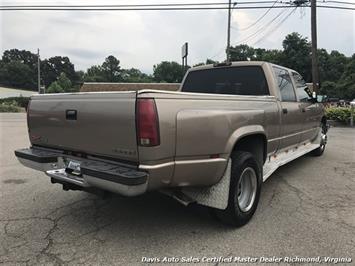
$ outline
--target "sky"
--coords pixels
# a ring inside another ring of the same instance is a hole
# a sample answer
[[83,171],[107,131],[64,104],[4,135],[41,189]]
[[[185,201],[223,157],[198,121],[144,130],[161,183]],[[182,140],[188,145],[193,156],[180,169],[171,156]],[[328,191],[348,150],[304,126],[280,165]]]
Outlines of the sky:
[[[35,53],[39,47],[42,59],[57,55],[68,56],[75,66],[76,70],[84,70],[93,65],[101,64],[108,55],[113,55],[119,59],[123,68],[137,68],[146,73],[151,74],[154,66],[162,61],[174,61],[181,62],[181,47],[185,41],[189,43],[188,65],[193,65],[211,58],[215,60],[224,60],[227,34],[227,10],[219,10],[205,11],[152,11],[107,12],[99,11],[82,12],[18,11],[0,11],[0,52],[13,48],[30,50]],[[289,9],[276,20],[270,23],[282,10],[273,8],[265,17],[252,27],[246,29],[264,14],[266,10],[234,10],[232,16],[231,44],[235,45],[243,41],[247,44],[256,47],[271,49],[282,49],[282,41],[288,33],[297,32],[310,39],[310,8],[297,8],[279,28],[277,22],[293,10]],[[348,10],[322,9],[318,8],[318,47],[329,50],[337,50],[350,57],[355,51],[355,11]],[[44,0],[40,1],[30,0],[0,0],[1,5],[32,4],[45,4],[49,5],[60,4],[131,4],[166,3],[223,2],[223,0],[164,0],[148,0],[142,1],[129,0],[78,0],[64,1]],[[355,0],[348,0],[355,4]]]

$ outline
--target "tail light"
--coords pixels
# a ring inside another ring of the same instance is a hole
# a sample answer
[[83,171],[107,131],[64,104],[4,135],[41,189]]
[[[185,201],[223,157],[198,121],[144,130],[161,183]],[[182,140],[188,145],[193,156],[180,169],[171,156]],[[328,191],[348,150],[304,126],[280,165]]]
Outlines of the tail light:
[[138,145],[143,146],[155,146],[160,145],[159,126],[158,116],[156,106],[154,99],[146,98],[142,98],[137,100],[137,129]]

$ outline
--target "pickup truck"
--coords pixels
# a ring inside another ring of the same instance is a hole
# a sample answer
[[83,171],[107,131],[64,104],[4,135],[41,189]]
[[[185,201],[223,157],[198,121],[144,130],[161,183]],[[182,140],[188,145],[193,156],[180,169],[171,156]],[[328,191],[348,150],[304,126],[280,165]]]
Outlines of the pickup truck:
[[187,72],[178,92],[150,90],[115,92],[102,92],[34,95],[31,99],[27,113],[30,148],[16,150],[15,154],[21,163],[28,167],[45,172],[52,182],[61,184],[64,190],[107,191],[127,196],[135,196],[150,191],[160,191],[185,204],[195,203],[209,207],[217,218],[223,222],[237,227],[246,224],[254,214],[258,204],[262,183],[279,167],[307,153],[320,156],[324,151],[327,140],[327,124],[323,107],[309,91],[302,77],[296,71],[266,62],[236,62],[194,67]]

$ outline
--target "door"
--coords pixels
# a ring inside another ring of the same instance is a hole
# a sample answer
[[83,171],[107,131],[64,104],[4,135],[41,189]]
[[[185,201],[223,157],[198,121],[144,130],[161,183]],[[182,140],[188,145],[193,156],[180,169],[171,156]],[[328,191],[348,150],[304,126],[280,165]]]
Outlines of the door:
[[302,133],[300,142],[305,143],[303,142],[308,142],[314,139],[317,135],[319,127],[320,115],[320,111],[319,104],[311,102],[311,98],[305,90],[307,87],[306,83],[300,74],[296,72],[292,72],[292,76],[296,89],[296,93],[302,115],[302,129],[303,133]]
[[294,87],[288,70],[281,68],[277,67],[273,67],[273,68],[280,93],[281,109],[281,136],[279,150],[285,149],[288,147],[296,145],[301,141],[302,129],[302,122],[303,116],[298,102],[296,96]]

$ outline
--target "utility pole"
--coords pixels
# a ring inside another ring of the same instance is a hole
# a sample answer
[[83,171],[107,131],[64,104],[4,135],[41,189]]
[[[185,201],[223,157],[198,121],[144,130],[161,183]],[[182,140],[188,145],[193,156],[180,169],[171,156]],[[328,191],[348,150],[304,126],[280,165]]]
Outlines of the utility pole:
[[41,92],[40,76],[40,51],[38,48],[37,53],[37,66],[38,74],[37,72],[38,76],[38,94],[42,93]]
[[230,40],[231,24],[231,0],[229,0],[228,17],[228,25],[227,36],[227,40],[226,57],[226,61],[227,63],[230,62]]
[[317,28],[316,7],[316,0],[311,0],[311,38],[312,50],[311,48],[312,56],[312,75],[313,91],[317,93],[318,93],[319,89],[319,75],[318,66],[317,45]]

